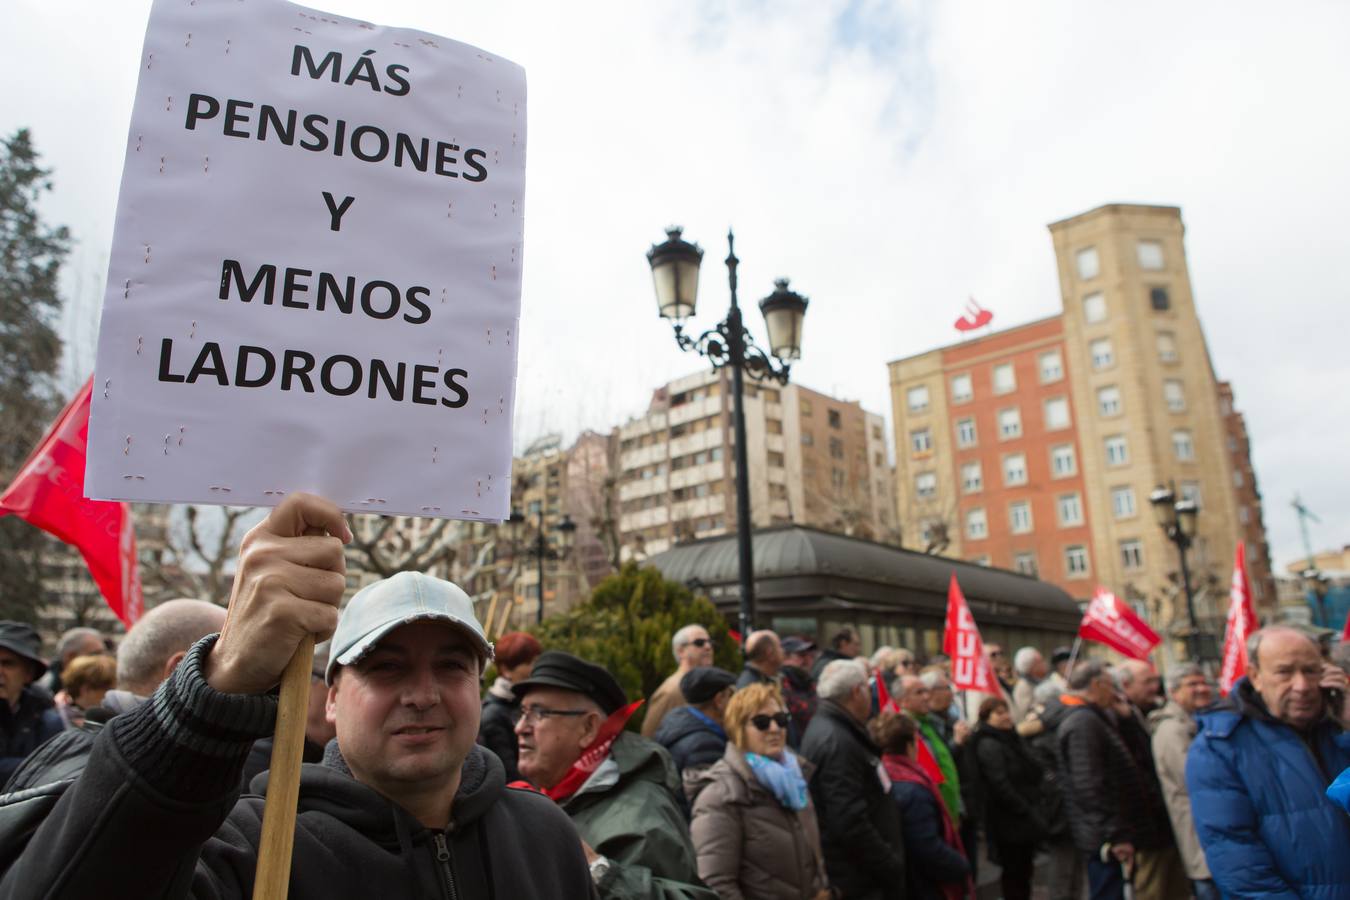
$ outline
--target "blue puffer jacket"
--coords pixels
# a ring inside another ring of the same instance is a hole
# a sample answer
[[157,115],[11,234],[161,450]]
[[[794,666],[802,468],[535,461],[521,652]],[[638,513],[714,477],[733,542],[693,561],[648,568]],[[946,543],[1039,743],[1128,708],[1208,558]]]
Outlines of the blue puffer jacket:
[[1328,720],[1316,725],[1307,743],[1297,732],[1272,717],[1246,678],[1238,682],[1226,703],[1200,717],[1200,731],[1188,751],[1186,777],[1196,829],[1214,879],[1226,898],[1350,898],[1350,817],[1324,795],[1330,780],[1350,764],[1350,735]]

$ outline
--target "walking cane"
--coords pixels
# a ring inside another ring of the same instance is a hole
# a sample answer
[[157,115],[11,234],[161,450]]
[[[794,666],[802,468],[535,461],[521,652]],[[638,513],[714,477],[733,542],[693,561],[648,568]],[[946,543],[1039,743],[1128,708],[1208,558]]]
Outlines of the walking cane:
[[281,681],[276,724],[253,895],[253,900],[285,900],[288,894],[307,710],[315,646],[314,635],[306,635],[286,668]]

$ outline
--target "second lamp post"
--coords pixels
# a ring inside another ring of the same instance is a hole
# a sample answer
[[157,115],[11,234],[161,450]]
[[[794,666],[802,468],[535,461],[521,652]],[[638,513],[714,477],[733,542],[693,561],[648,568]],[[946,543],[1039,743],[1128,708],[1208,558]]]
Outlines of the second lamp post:
[[684,333],[684,321],[695,314],[702,249],[682,239],[682,228],[668,228],[666,241],[652,247],[648,254],[660,316],[672,321],[675,338],[682,350],[696,352],[710,361],[715,369],[729,367],[732,372],[733,414],[736,473],[738,564],[740,590],[739,629],[744,638],[754,629],[755,611],[751,516],[749,495],[746,428],[742,394],[745,373],[758,380],[771,379],[787,385],[792,361],[800,358],[802,326],[808,299],[788,289],[788,279],[775,280],[775,291],[759,303],[766,322],[771,355],[756,345],[744,325],[737,297],[737,266],[739,261],[734,252],[734,234],[728,233],[729,254],[725,261],[729,272],[730,308],[724,321],[695,338]]
[[1187,556],[1187,551],[1195,538],[1198,526],[1198,506],[1194,501],[1186,499],[1177,500],[1172,488],[1159,486],[1150,495],[1149,499],[1157,521],[1167,537],[1178,549],[1183,590],[1186,603],[1189,626],[1187,641],[1188,652],[1193,662],[1200,662],[1202,639],[1196,614]]
[[[545,522],[543,506],[539,507],[536,533],[528,543],[524,553],[535,558],[537,564],[538,590],[537,623],[542,623],[544,618],[545,592],[544,578],[545,562],[565,559],[571,550],[576,526],[569,515],[564,515],[562,521],[553,525],[551,529],[559,534],[556,543],[549,540]],[[508,520],[509,533],[513,548],[521,545],[527,519],[519,510],[513,510]]]

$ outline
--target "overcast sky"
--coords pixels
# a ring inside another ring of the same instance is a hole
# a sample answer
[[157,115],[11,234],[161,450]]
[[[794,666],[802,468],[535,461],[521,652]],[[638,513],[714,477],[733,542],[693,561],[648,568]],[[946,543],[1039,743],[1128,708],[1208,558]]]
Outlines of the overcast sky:
[[[736,228],[742,298],[752,306],[782,275],[811,300],[796,381],[890,415],[886,362],[956,340],[951,324],[970,295],[995,312],[997,328],[1056,313],[1061,305],[1047,224],[1111,201],[1155,203],[1182,207],[1192,283],[1218,375],[1232,381],[1249,426],[1273,553],[1282,565],[1303,552],[1290,502],[1297,491],[1322,520],[1312,535],[1317,548],[1350,542],[1350,487],[1343,456],[1350,447],[1350,356],[1346,349],[1350,287],[1350,119],[1344,112],[1350,77],[1350,4],[1225,2],[761,2],[465,3],[425,0],[328,0],[330,12],[447,35],[523,64],[530,86],[526,254],[516,445],[550,431],[605,430],[644,410],[653,386],[699,367],[677,350],[656,310],[644,251],[674,222],[706,248],[698,325],[711,326],[725,311],[725,231]],[[89,372],[148,0],[9,0],[0,18],[11,40],[0,131],[29,127],[57,186],[44,210],[50,221],[69,225],[77,241],[67,279],[72,372]]]

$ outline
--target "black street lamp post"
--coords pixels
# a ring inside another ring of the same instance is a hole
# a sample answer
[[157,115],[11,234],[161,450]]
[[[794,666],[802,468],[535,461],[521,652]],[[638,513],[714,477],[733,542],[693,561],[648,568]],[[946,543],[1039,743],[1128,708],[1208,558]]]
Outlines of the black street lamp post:
[[[544,617],[544,573],[546,561],[559,561],[567,558],[572,548],[576,525],[566,513],[561,521],[553,525],[551,529],[559,534],[556,543],[549,541],[542,503],[539,509],[536,533],[529,541],[524,553],[535,558],[537,564],[538,590],[537,622],[542,624]],[[518,510],[513,510],[508,520],[508,528],[513,547],[520,545],[527,517]]]
[[1178,549],[1183,590],[1186,602],[1189,625],[1187,640],[1188,651],[1192,661],[1199,662],[1202,648],[1201,634],[1195,610],[1194,598],[1187,558],[1187,553],[1197,532],[1199,507],[1195,502],[1187,499],[1177,500],[1174,491],[1169,487],[1158,486],[1150,495],[1150,502],[1154,511],[1156,520],[1166,536]]
[[739,261],[734,252],[734,234],[728,233],[729,254],[725,261],[729,272],[730,308],[724,321],[694,339],[684,333],[684,320],[694,315],[697,301],[698,277],[703,249],[682,239],[682,228],[668,228],[666,241],[652,247],[648,254],[660,316],[672,320],[676,342],[684,351],[694,351],[710,361],[715,369],[730,367],[732,372],[737,499],[737,529],[740,591],[739,628],[744,637],[753,630],[755,617],[752,540],[746,432],[742,393],[745,373],[757,380],[772,379],[786,386],[792,361],[800,358],[802,322],[809,300],[788,289],[788,279],[775,280],[775,291],[758,304],[766,320],[771,355],[756,345],[744,326],[737,296],[737,268]]

